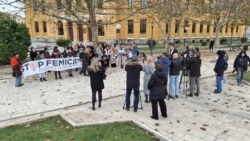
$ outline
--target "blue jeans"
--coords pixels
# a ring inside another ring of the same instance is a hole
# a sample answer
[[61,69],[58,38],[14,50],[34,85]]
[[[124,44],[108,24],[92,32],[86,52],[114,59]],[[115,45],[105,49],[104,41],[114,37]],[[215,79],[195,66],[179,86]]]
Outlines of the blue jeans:
[[20,75],[21,76],[17,76],[15,80],[15,87],[18,87],[22,84],[21,79],[22,81],[22,76]]
[[132,86],[128,86],[127,84],[126,93],[126,109],[129,109],[130,105],[130,98],[132,90],[133,88],[134,92],[134,109],[137,110],[138,109],[139,97],[140,93],[139,92],[139,86],[136,87]]
[[174,96],[179,96],[179,75],[170,75],[170,84],[169,82],[170,88],[170,92],[171,96],[176,97]]
[[216,87],[217,87],[215,91],[220,92],[222,91],[222,76],[216,76]]
[[237,70],[237,80],[238,84],[241,83],[241,82],[243,78],[244,72],[246,72],[242,69],[244,68],[238,67]]

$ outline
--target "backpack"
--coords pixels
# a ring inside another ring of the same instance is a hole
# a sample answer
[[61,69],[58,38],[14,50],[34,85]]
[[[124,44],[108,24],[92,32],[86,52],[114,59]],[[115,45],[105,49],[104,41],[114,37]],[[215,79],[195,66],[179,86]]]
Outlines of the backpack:
[[225,62],[223,68],[225,72],[228,68],[228,64],[229,63]]

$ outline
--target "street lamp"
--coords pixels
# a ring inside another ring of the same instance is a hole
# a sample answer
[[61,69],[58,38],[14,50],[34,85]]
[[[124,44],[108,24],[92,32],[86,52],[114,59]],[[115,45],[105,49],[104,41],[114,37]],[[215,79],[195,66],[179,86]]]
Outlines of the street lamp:
[[232,40],[233,32],[234,28],[232,26],[231,29],[231,33],[230,46],[230,50],[232,50]]
[[[185,47],[187,47],[187,39],[185,39]],[[186,33],[188,32],[188,27],[183,28],[185,29]]]
[[[119,42],[120,38],[120,33],[121,25],[120,24],[116,24],[115,28],[116,28],[117,37],[118,39],[117,38],[118,44],[117,42],[118,46],[117,44],[117,51],[120,47],[120,40]],[[121,68],[123,68],[122,59],[122,53],[120,53],[121,60],[120,64],[121,62]]]
[[151,47],[150,45],[151,53],[151,57],[153,53],[152,49],[153,51],[153,34],[154,22],[151,22]]

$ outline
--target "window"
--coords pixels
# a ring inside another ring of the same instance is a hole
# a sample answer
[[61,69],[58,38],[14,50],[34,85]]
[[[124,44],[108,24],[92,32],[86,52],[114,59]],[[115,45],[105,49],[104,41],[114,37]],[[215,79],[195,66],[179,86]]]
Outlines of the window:
[[166,25],[166,26],[165,29],[166,27],[165,33],[169,33],[169,22],[167,20]]
[[236,29],[236,33],[238,33],[239,27],[237,24]]
[[56,0],[57,4],[57,9],[62,9],[62,4],[61,0]]
[[211,32],[210,31],[210,24],[208,22],[207,27],[207,33]]
[[225,33],[228,33],[228,24],[226,24]]
[[100,21],[102,20],[98,21],[98,36],[104,36],[104,27],[102,21]]
[[175,33],[178,33],[179,27],[179,21],[177,19],[175,22]]
[[147,7],[147,0],[141,0],[141,7]]
[[98,0],[97,3],[98,8],[103,8],[103,0]]
[[33,24],[35,24],[35,32],[39,32],[39,23],[37,21]]
[[128,20],[128,34],[133,34],[134,32],[134,20]]
[[189,27],[188,22],[186,19],[184,22],[184,31],[182,32],[187,33],[188,29],[187,28]]
[[221,26],[220,29],[220,33],[222,33],[223,26]]
[[133,7],[134,5],[134,0],[128,0],[128,7]]
[[192,33],[195,33],[196,31],[196,23],[193,22],[192,25]]
[[146,19],[141,19],[140,22],[140,34],[146,34]]
[[215,34],[216,30],[216,22],[214,22],[213,31]]
[[203,33],[203,22],[200,22],[200,33]]
[[72,0],[66,0],[67,8],[70,9],[72,8]]
[[46,21],[43,21],[43,32],[46,33],[47,31]]
[[58,21],[58,26],[57,24],[58,28],[58,35],[64,35],[64,32],[63,25],[62,21]]

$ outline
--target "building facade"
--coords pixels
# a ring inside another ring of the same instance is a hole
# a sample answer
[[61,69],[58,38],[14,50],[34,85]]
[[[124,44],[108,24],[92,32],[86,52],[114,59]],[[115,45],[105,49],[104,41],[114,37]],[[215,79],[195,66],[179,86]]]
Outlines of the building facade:
[[[159,44],[163,44],[167,34],[169,37],[170,41],[175,43],[192,42],[197,42],[208,41],[215,38],[215,27],[213,22],[206,22],[202,21],[198,22],[186,21],[178,21],[174,19],[171,23],[165,22],[163,21],[157,24],[152,22],[147,15],[139,13],[133,16],[125,17],[126,16],[123,12],[119,12],[109,17],[108,18],[111,18],[115,21],[121,21],[114,24],[108,24],[106,25],[102,24],[102,18],[107,19],[107,17],[101,16],[97,16],[98,20],[98,41],[101,42],[115,43],[119,37],[121,43],[128,44],[134,41],[140,44],[146,44],[147,40],[152,38],[158,41]],[[92,34],[90,28],[85,24],[80,24],[72,22],[68,20],[63,20],[43,14],[36,9],[35,4],[33,4],[33,7],[29,6],[28,8],[26,5],[25,18],[25,22],[30,32],[32,38],[32,42],[49,43],[55,43],[55,40],[59,38],[63,38],[72,40],[75,43],[81,42],[86,43],[91,42]],[[228,25],[226,25],[221,28],[220,33],[220,38],[231,38],[235,39],[237,38],[244,37],[245,33],[245,26],[237,26],[232,28]],[[142,8],[147,6],[147,0],[141,0],[139,4]],[[126,6],[133,6],[134,2],[133,0],[128,0]],[[121,24],[120,32],[117,32],[116,24]],[[185,26],[179,23],[189,23]],[[100,6],[103,7],[103,0]],[[47,0],[42,1],[46,4]],[[78,3],[69,3],[73,5]],[[54,1],[58,3],[58,0]]]

